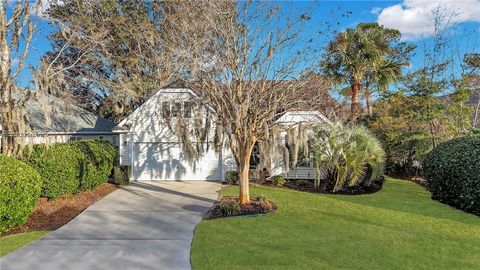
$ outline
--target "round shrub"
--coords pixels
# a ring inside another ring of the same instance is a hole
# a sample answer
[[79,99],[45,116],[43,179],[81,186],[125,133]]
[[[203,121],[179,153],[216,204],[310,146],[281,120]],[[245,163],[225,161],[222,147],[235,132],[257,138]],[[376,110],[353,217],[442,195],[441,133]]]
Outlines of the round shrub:
[[37,201],[40,196],[41,178],[38,172],[30,166],[22,162],[1,154],[0,155],[0,234],[10,227],[20,225],[26,222]]
[[124,185],[129,184],[130,174],[130,166],[114,166],[111,181],[114,184],[120,185]]
[[227,171],[226,174],[226,180],[227,184],[232,185],[234,185],[238,184],[239,178],[237,171]]
[[441,144],[430,152],[426,157],[423,166],[428,188],[432,193],[432,198],[474,214],[480,215],[480,136],[468,136],[451,140]]
[[284,185],[286,181],[284,177],[281,175],[276,175],[272,177],[272,183],[275,185]]

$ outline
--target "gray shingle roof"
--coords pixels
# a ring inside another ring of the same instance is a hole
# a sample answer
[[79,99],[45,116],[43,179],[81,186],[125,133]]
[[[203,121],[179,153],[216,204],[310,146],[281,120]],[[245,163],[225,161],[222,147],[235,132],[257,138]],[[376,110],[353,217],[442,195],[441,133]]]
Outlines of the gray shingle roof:
[[38,95],[38,97],[27,101],[25,107],[26,117],[31,128],[35,132],[111,132],[116,124],[109,120],[96,115],[62,99],[48,95]]

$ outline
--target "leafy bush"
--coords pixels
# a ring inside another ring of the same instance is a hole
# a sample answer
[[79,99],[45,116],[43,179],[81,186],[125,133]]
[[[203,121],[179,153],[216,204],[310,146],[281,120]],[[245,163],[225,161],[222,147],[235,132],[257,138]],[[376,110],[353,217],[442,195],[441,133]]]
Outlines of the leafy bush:
[[[336,192],[346,187],[351,187],[359,185],[368,185],[382,176],[384,168],[385,158],[385,153],[379,141],[373,136],[369,130],[362,126],[345,126],[340,123],[330,125],[322,125],[315,128],[315,137],[312,146],[312,150],[318,175],[324,175],[326,178],[322,188],[326,191],[331,191]],[[315,184],[316,189],[320,187],[320,179],[316,179]]]
[[474,214],[480,215],[480,136],[468,136],[451,140],[441,144],[430,152],[427,156],[423,164],[424,173],[427,181],[428,188],[432,193],[432,198]]
[[0,154],[0,235],[9,227],[20,225],[26,222],[27,219],[34,207],[36,202],[40,196],[41,178],[38,172],[30,166],[22,162]]
[[220,212],[222,216],[234,216],[240,214],[241,210],[241,208],[240,204],[236,201],[232,201],[227,201],[223,203],[219,204],[218,209]]
[[298,187],[307,187],[311,186],[311,182],[307,180],[298,180],[295,182]]
[[63,195],[93,189],[102,183],[107,182],[112,170],[114,162],[116,158],[116,147],[105,141],[81,141],[79,142],[74,142],[54,144],[49,146],[41,145],[36,145],[24,152],[24,159],[30,163],[40,174],[43,180],[41,196],[51,198],[56,198]]
[[106,141],[81,141],[74,143],[84,152],[84,170],[81,175],[79,191],[84,191],[93,189],[103,183],[107,182],[112,172],[114,162],[115,162],[117,154],[115,146]]
[[275,185],[284,185],[286,181],[285,182],[285,178],[281,175],[276,175],[271,178],[272,179],[272,183]]
[[227,171],[226,174],[226,180],[227,184],[232,185],[234,185],[238,184],[239,178],[237,171]]
[[129,184],[130,174],[130,166],[125,166],[119,165],[121,166],[114,166],[113,171],[112,179],[111,182],[118,185],[124,185]]

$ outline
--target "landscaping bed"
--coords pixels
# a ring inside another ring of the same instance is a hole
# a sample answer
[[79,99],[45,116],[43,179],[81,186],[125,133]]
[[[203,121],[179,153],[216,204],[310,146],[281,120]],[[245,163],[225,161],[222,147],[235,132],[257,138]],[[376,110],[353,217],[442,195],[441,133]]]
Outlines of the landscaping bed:
[[7,235],[18,233],[42,230],[55,230],[67,223],[91,205],[105,196],[114,191],[119,187],[109,183],[104,183],[95,189],[74,194],[65,195],[57,199],[49,200],[46,198],[41,198],[38,200],[34,209],[30,215],[27,222],[23,225],[11,228],[4,234]]
[[262,196],[257,196],[252,198],[249,204],[244,205],[240,205],[238,197],[226,196],[218,199],[205,215],[205,219],[211,219],[227,217],[235,216],[250,215],[266,214],[277,210],[276,204],[266,199]]
[[375,193],[381,190],[383,185],[383,181],[379,181],[372,183],[369,185],[359,185],[351,187],[346,187],[339,191],[334,193],[321,188],[315,188],[312,181],[302,180],[289,180],[282,186],[286,188],[304,192],[316,193],[327,194],[332,194],[353,195],[370,194]]

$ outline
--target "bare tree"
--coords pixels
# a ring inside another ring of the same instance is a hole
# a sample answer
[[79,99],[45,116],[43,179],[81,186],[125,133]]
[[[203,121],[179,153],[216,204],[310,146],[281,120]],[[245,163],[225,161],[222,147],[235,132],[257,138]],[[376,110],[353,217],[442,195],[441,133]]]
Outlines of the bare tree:
[[[239,175],[240,193],[240,203],[245,204],[250,203],[249,188],[249,168],[252,151],[257,142],[263,153],[267,153],[276,141],[276,128],[275,120],[286,111],[296,109],[305,104],[300,97],[307,80],[298,80],[301,70],[310,66],[308,59],[315,60],[314,55],[309,54],[308,42],[302,41],[303,22],[310,18],[306,13],[292,14],[285,14],[282,6],[271,2],[246,2],[236,3],[225,1],[201,1],[191,15],[170,20],[172,29],[179,31],[172,37],[182,40],[186,47],[179,46],[177,52],[191,83],[197,90],[202,101],[209,105],[216,113],[217,123],[235,159]],[[192,35],[191,26],[195,18],[203,18],[203,21],[194,21],[200,25],[195,29],[196,33]]]
[[16,85],[16,79],[24,68],[31,44],[32,39],[37,27],[37,17],[31,15],[32,9],[37,7],[41,3],[38,1],[32,3],[28,0],[19,0],[9,11],[8,2],[2,0],[0,3],[0,48],[1,52],[0,59],[0,125],[2,129],[1,144],[1,152],[8,155],[15,155],[19,149],[16,135],[26,129],[22,113],[22,103],[26,100],[21,98],[27,93],[18,93],[19,98],[15,98],[14,91],[22,91]]

